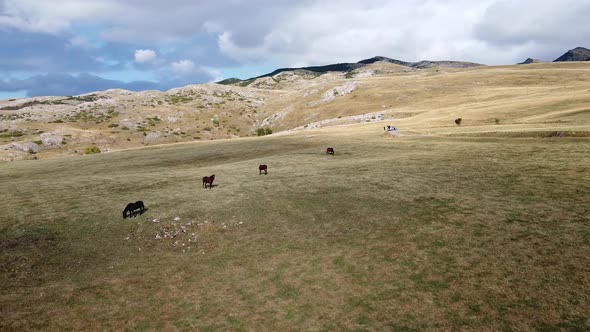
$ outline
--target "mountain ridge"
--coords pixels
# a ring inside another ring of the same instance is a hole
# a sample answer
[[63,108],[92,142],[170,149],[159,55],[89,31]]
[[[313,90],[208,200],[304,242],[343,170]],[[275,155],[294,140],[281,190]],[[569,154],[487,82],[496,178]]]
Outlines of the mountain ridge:
[[337,72],[346,73],[377,62],[381,62],[390,63],[410,68],[423,69],[435,67],[439,66],[451,68],[466,68],[484,66],[483,64],[463,61],[452,61],[448,60],[438,61],[423,60],[416,62],[408,62],[390,58],[383,56],[375,56],[371,58],[362,60],[355,63],[340,63],[316,66],[298,67],[286,67],[277,69],[269,73],[242,80],[234,77],[222,80],[214,83],[225,85],[232,85],[247,86],[257,79],[274,76],[284,72],[306,71],[322,75],[328,72]]

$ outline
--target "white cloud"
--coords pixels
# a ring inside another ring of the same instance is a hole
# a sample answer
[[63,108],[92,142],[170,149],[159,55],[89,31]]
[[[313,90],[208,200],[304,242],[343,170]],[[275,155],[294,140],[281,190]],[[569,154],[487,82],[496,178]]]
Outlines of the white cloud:
[[[4,26],[29,31],[56,33],[70,32],[78,24],[92,24],[99,29],[102,40],[134,45],[141,43],[164,47],[195,49],[204,54],[222,54],[244,64],[257,63],[276,63],[282,66],[297,64],[311,65],[358,60],[376,55],[382,55],[407,61],[452,59],[495,64],[514,63],[530,56],[551,60],[567,50],[577,46],[589,47],[590,29],[587,19],[590,15],[590,0],[521,0],[517,1],[497,0],[472,1],[468,0],[347,0],[335,1],[321,0],[281,1],[259,0],[241,1],[233,0],[205,1],[183,0],[71,0],[50,1],[29,0],[4,0],[4,7],[0,16],[0,29]],[[187,60],[171,66],[175,71],[194,70]],[[217,38],[217,45],[203,44],[202,39]],[[198,58],[190,55],[180,55],[175,58]]]
[[195,69],[195,67],[194,63],[190,60],[188,60],[184,59],[186,60],[182,60],[171,63],[172,70],[176,73],[179,74],[187,74],[192,73]]
[[0,27],[5,26],[18,29],[23,31],[56,34],[71,30],[74,23],[83,23],[91,21],[95,19],[101,20],[109,16],[120,12],[121,8],[116,0],[70,0],[50,1],[28,0],[4,0],[3,5],[3,10],[0,16]]
[[157,56],[156,52],[150,49],[140,49],[136,50],[134,55],[135,61],[136,62],[141,64],[150,63],[154,62],[156,60]]
[[346,5],[340,3],[319,1],[311,4],[305,9],[293,12],[279,24],[268,30],[259,44],[252,46],[240,44],[234,37],[232,30],[222,31],[219,38],[219,46],[222,52],[237,59],[249,59],[270,58],[275,61],[281,61],[287,65],[298,64],[314,65],[333,62],[356,61],[376,55],[388,56],[406,61],[454,59],[460,55],[473,61],[477,59],[467,52],[465,46],[475,42],[471,36],[471,27],[476,23],[487,6],[486,2],[451,1],[444,3],[437,1],[405,2],[387,1],[371,1],[365,5],[358,5],[350,2]]
[[219,30],[218,47],[225,54],[243,62],[267,60],[289,66],[296,64],[313,65],[358,60],[376,55],[382,55],[407,61],[430,60],[463,60],[491,64],[511,64],[529,57],[538,57],[545,60],[552,60],[565,51],[576,46],[590,46],[590,25],[586,23],[590,13],[590,0],[565,0],[565,4],[547,0],[509,2],[494,0],[473,1],[461,0],[386,1],[368,0],[363,3],[350,1],[333,2],[323,1],[312,1],[303,9],[294,10],[264,31],[258,43],[252,44],[243,43],[236,36],[239,27],[238,23],[228,25],[212,24],[207,27]]

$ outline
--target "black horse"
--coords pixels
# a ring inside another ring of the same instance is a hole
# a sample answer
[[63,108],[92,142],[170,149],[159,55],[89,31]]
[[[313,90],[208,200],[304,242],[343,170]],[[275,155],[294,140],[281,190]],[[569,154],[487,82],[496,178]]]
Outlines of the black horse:
[[[138,201],[134,203],[129,203],[126,207],[123,212],[123,218],[131,217],[132,216],[136,216],[138,212],[139,212],[140,215],[144,213],[145,209],[144,203],[142,201]],[[139,211],[135,211],[138,210],[140,210]]]

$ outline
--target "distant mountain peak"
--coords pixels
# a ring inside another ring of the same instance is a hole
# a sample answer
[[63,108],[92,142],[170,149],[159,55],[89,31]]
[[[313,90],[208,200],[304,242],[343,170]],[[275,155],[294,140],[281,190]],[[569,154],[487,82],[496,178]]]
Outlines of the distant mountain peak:
[[542,63],[543,61],[536,59],[531,58],[527,58],[526,60],[520,63],[518,63],[519,65],[526,64],[538,63]]
[[570,50],[565,53],[561,56],[552,62],[580,61],[590,61],[590,50],[586,48],[582,47],[577,47],[575,48]]

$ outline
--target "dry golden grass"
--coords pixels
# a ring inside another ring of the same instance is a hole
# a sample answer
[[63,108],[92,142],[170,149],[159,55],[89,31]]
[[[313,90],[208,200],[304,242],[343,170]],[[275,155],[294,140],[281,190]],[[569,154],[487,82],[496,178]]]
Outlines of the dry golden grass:
[[[385,117],[401,121],[404,125],[421,128],[452,125],[455,118],[462,117],[467,125],[485,125],[498,123],[507,124],[540,124],[558,122],[588,126],[590,119],[590,63],[570,63],[566,64],[534,64],[523,66],[485,67],[466,69],[435,69],[395,75],[335,80],[316,93],[304,97],[306,90],[293,92],[287,97],[278,98],[269,105],[269,114],[287,108],[287,114],[272,127],[288,129],[303,125],[309,122],[366,113],[383,112]],[[317,102],[318,96],[331,87],[341,86],[348,82],[358,82],[358,88],[352,93],[323,103]]]

